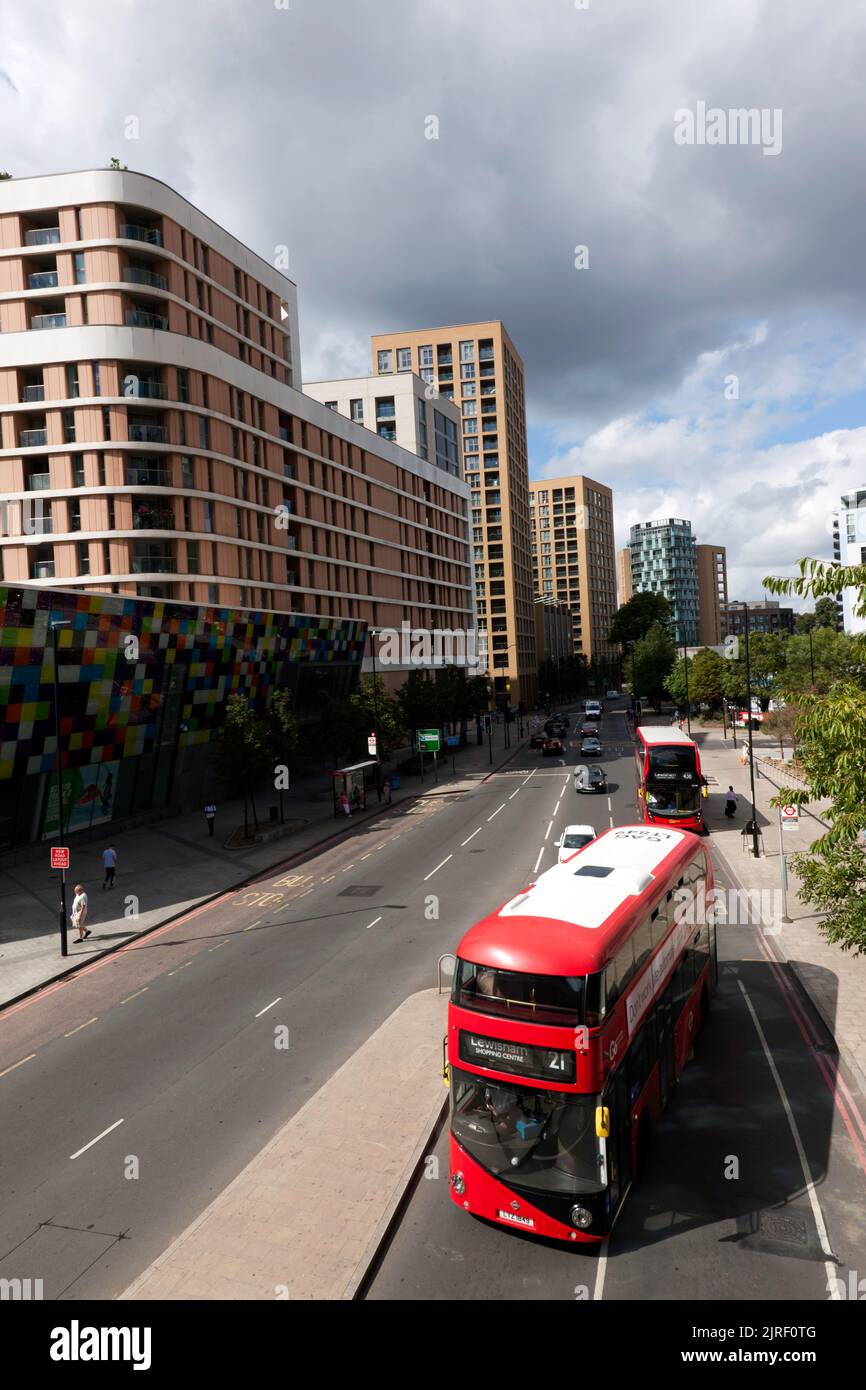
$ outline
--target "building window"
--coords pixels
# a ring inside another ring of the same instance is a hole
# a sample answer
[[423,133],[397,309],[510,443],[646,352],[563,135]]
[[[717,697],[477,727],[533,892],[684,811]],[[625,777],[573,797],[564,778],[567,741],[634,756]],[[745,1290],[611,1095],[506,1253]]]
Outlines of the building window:
[[377,369],[379,374],[390,374],[392,371],[392,352],[389,350],[379,350],[377,354]]
[[111,431],[111,417],[109,407],[104,407],[102,411],[103,423],[103,436],[104,440],[111,440],[112,436]]
[[101,381],[100,364],[94,362],[93,366],[94,382],[94,391],[96,396],[101,395]]
[[433,348],[432,345],[419,347],[419,364],[422,369],[426,367],[432,368],[434,364]]
[[475,377],[475,368],[473,364],[465,363],[461,365],[461,378],[464,380],[473,380]]
[[78,252],[74,256],[75,284],[81,284],[86,283],[85,262],[85,258],[84,253]]
[[78,574],[81,576],[90,574],[90,552],[89,543],[85,542],[79,542],[77,546]]
[[199,419],[199,444],[202,449],[209,449],[209,422],[206,416],[200,414]]
[[438,410],[434,410],[435,449],[437,465],[456,476],[459,472],[458,455],[457,423]]
[[337,410],[338,402],[336,401],[325,401],[324,404],[326,408],[333,410]]
[[181,368],[177,368],[177,382],[178,400],[183,403],[188,403],[189,399],[189,379],[187,369]]
[[419,448],[419,452],[422,458],[429,459],[428,447],[427,420],[426,415],[426,401],[422,398],[417,398],[418,438]]
[[78,398],[80,394],[78,371],[78,364],[69,363],[66,367],[67,398],[71,399]]
[[64,437],[64,443],[75,443],[75,415],[73,410],[65,410],[63,413]]
[[217,601],[217,588],[216,584],[210,583],[208,585],[208,602],[215,604]]
[[358,423],[364,424],[364,407],[362,399],[354,399],[350,401],[350,409],[351,419]]
[[470,363],[474,362],[474,341],[465,341],[460,343],[460,359],[461,363]]
[[412,354],[410,348],[401,348],[397,350],[397,370],[401,372],[412,370]]
[[213,529],[211,503],[209,499],[205,499],[204,504],[204,531],[207,533],[212,533]]

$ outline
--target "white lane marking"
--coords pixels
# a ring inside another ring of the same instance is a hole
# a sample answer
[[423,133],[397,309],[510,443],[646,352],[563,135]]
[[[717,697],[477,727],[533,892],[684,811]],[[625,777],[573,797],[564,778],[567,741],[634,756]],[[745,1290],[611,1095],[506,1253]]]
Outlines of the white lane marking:
[[259,920],[251,924],[247,927],[243,929],[244,932],[249,931],[260,925],[263,919],[259,919]]
[[609,1243],[609,1236],[601,1244],[599,1252],[595,1286],[593,1296],[593,1301],[602,1301],[606,1270],[607,1258],[607,1254]]
[[322,883],[326,883],[334,880],[337,874],[333,874],[321,879]]
[[610,815],[609,820],[610,829],[614,827],[614,822],[613,817],[614,816]]
[[30,1054],[30,1055],[7,1067],[4,1071],[0,1072],[0,1077],[4,1076],[35,1057],[37,1054]]
[[544,839],[545,843],[548,839],[554,822],[555,821],[551,820],[547,828]]
[[64,1034],[66,1038],[70,1037],[82,1029],[98,1021],[98,1016],[94,1016],[93,1018],[79,1025],[75,1028]]
[[128,1002],[142,994],[147,991],[150,987],[144,987],[132,995],[120,1001],[121,1004]]
[[355,865],[354,861],[340,871],[344,873],[349,871],[356,866]]
[[380,915],[370,923],[367,925],[366,929],[369,929],[375,925],[382,920],[382,916]]
[[501,810],[505,808],[506,803],[502,803],[496,810],[492,815],[487,818],[488,824],[497,815],[498,815]]
[[509,800],[514,798],[518,793],[520,789],[520,787],[519,787],[509,796]]
[[298,899],[302,898],[315,890],[311,887],[304,892],[298,895]]
[[268,1005],[263,1009],[256,1014],[254,1018],[259,1018],[271,1008],[275,1006],[281,1000],[281,996],[275,999]]
[[454,856],[450,854],[427,875],[425,877],[423,881],[427,881]]
[[530,779],[534,776],[537,769],[533,769],[533,771],[526,777],[524,781],[521,785],[526,785]]
[[478,827],[467,839],[462,842],[460,847],[464,846],[479,833],[481,832],[482,827]]
[[121,1118],[76,1152],[69,1156],[70,1160],[74,1160],[84,1153],[109,1134],[125,1121]]
[[187,961],[179,967],[172,971],[167,972],[169,976],[174,975],[184,968],[186,968],[192,964],[192,961]]
[[545,850],[543,845],[540,850],[534,867],[532,871],[534,875],[537,871]]
[[228,944],[228,942],[224,940],[224,941],[218,943],[214,946],[208,949],[208,953],[211,953],[216,950]]
[[371,852],[368,852],[361,856],[361,860],[364,860],[370,857]]
[[749,995],[742,982],[738,980],[738,984],[751,1016],[788,1122],[800,1164],[822,1250],[825,1256],[825,1269],[827,1276],[827,1288],[835,1291],[829,1294],[830,1301],[839,1301],[841,1297],[836,1280],[836,1261],[831,1248],[823,1216],[796,1121],[781,1079],[759,1020]]

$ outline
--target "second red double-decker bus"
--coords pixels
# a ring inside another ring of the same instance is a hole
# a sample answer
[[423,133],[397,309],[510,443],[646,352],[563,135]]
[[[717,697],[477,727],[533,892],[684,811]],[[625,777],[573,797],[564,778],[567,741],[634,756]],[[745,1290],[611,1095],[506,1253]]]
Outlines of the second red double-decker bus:
[[646,822],[702,832],[703,824],[702,795],[705,783],[701,770],[697,745],[677,727],[641,725],[635,730],[635,756],[638,812]]
[[459,944],[448,1022],[447,1051],[451,1096],[450,1189],[453,1200],[475,1215],[535,1234],[567,1240],[598,1241],[606,1237],[645,1154],[649,1138],[689,1053],[716,981],[715,928],[706,922],[706,900],[713,885],[712,864],[703,842],[688,834],[643,825],[610,829],[471,928]]

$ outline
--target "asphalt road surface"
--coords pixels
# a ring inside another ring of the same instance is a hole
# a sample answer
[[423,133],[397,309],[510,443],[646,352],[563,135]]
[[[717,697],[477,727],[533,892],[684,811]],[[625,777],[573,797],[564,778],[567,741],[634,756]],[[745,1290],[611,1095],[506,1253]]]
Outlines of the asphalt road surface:
[[[0,1278],[43,1278],[45,1299],[114,1298],[187,1226],[408,994],[435,984],[437,958],[456,944],[466,927],[556,860],[555,843],[567,822],[589,822],[599,829],[634,820],[631,756],[622,714],[610,713],[602,729],[610,796],[574,794],[569,768],[578,758],[573,746],[562,761],[524,750],[508,767],[467,793],[436,796],[402,808],[344,842],[152,935],[0,1016]],[[839,1110],[835,1060],[809,1031],[773,973],[764,942],[740,927],[721,937],[722,982],[702,1044],[665,1116],[646,1178],[631,1195],[605,1257],[551,1248],[476,1222],[454,1207],[447,1196],[447,1154],[440,1142],[441,1179],[420,1184],[372,1289],[372,1297],[573,1297],[581,1281],[605,1297],[826,1297],[824,1257],[816,1251],[814,1193],[806,1192],[792,1132],[746,1000],[758,1014],[799,1129],[833,1251],[848,1264],[866,1266],[857,1220],[864,1172]],[[735,1190],[719,1178],[723,1156],[740,1154],[744,1176]],[[278,1024],[290,1029],[289,1051],[272,1046]],[[853,1096],[860,1111],[845,1116],[855,1138],[863,1099]],[[786,1201],[787,1226],[774,1210]]]

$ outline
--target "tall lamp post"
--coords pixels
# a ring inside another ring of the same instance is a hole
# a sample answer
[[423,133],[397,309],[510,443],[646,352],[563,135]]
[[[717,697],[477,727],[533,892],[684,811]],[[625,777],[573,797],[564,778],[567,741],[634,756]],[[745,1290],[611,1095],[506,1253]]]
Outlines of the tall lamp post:
[[[53,681],[56,751],[55,759],[58,803],[58,847],[64,847],[64,813],[62,789],[61,730],[59,667],[57,629],[71,626],[69,620],[53,620],[48,623],[52,635],[53,658]],[[68,954],[66,896],[66,870],[61,868],[61,893],[59,909],[59,927],[61,955],[65,958]]]
[[683,648],[686,702],[686,715],[688,732],[689,738],[691,738],[690,715],[690,702],[689,689],[688,666],[687,641],[686,637],[685,624],[683,624]]
[[747,711],[747,718],[752,816],[751,821],[751,829],[753,845],[753,857],[760,858],[756,812],[752,725],[752,706],[749,633],[750,625],[749,609],[747,602],[744,606]]
[[371,648],[373,667],[373,704],[374,732],[376,744],[376,772],[377,799],[380,804],[382,800],[381,765],[381,759],[379,731],[377,685],[376,641],[381,629],[375,628],[370,628]]

